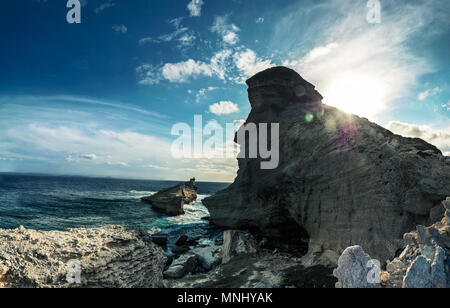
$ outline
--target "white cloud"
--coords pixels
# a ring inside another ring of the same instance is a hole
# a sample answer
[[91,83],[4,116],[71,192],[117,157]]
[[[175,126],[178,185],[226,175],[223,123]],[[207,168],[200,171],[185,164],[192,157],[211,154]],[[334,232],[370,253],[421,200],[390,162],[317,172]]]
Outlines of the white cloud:
[[[433,10],[427,3],[410,3],[403,5],[393,5],[383,11],[383,22],[376,25],[368,24],[365,18],[367,11],[365,3],[357,4],[341,1],[332,1],[325,4],[319,4],[308,9],[293,10],[281,20],[275,28],[274,44],[288,46],[289,50],[297,50],[284,61],[284,65],[290,66],[315,85],[324,97],[324,103],[341,108],[343,95],[334,96],[336,88],[340,87],[339,92],[354,96],[356,84],[350,80],[363,80],[368,91],[360,97],[354,97],[350,99],[359,101],[360,115],[376,118],[384,114],[390,102],[401,97],[409,96],[415,88],[418,77],[433,71],[433,65],[427,60],[416,55],[408,44],[412,37],[429,37],[433,31],[422,32],[432,22],[438,23],[439,13],[433,18]],[[343,17],[332,19],[317,19],[305,29],[301,26],[304,19],[310,18],[311,10],[316,14],[319,10],[333,12]],[[313,48],[306,50],[301,46],[304,41],[318,42]],[[290,33],[286,33],[286,29],[291,29]],[[350,82],[341,82],[344,78]],[[300,19],[298,11],[302,15]]]
[[111,28],[116,32],[121,33],[126,33],[128,30],[126,26],[122,24],[120,25],[115,25]]
[[140,79],[139,84],[144,85],[153,85],[158,84],[161,80],[162,78],[158,68],[150,64],[144,64],[136,68],[136,72],[139,76]]
[[183,83],[188,81],[190,77],[194,77],[202,75],[212,77],[213,73],[209,65],[201,61],[197,61],[190,59],[184,62],[174,63],[168,63],[163,66],[162,70],[162,74],[164,78],[171,82],[178,83]]
[[203,4],[204,6],[204,1],[202,0],[191,0],[188,5],[187,7],[190,13],[190,16],[193,17],[197,17],[201,16],[201,11]]
[[84,154],[80,155],[80,158],[88,160],[95,160],[97,159],[97,155],[95,154]]
[[442,92],[443,90],[441,88],[437,87],[433,89],[429,89],[423,92],[418,95],[418,100],[423,101],[424,101],[429,97],[436,95]]
[[237,33],[241,30],[234,24],[229,24],[228,21],[228,15],[224,16],[219,16],[215,18],[215,21],[211,29],[212,32],[216,33],[222,37],[222,39],[226,44],[233,45],[237,44],[239,41],[239,36]]
[[209,107],[211,113],[215,114],[216,115],[226,115],[239,112],[240,111],[238,105],[233,103],[234,102],[226,101],[221,101],[221,102],[214,104]]
[[180,48],[185,47],[192,46],[194,42],[197,37],[193,31],[189,31],[189,28],[185,27],[181,25],[182,18],[176,18],[169,21],[175,28],[173,32],[166,34],[161,35],[156,38],[150,37],[144,37],[139,40],[139,45],[144,45],[148,43],[160,44],[161,43],[167,43],[175,41],[179,43],[178,47]]
[[256,53],[252,49],[247,49],[243,51],[237,52],[233,55],[234,62],[238,70],[240,71],[241,75],[238,81],[241,82],[259,72],[272,67],[276,65],[269,60],[265,60],[261,58],[257,57]]
[[450,127],[446,130],[437,130],[433,129],[428,126],[422,126],[394,121],[389,123],[388,128],[390,130],[396,134],[401,135],[407,137],[415,138],[419,138],[424,140],[436,146],[442,151],[448,155],[450,155]]
[[258,24],[260,24],[264,23],[265,19],[262,17],[258,17],[260,18],[257,18],[255,22]]

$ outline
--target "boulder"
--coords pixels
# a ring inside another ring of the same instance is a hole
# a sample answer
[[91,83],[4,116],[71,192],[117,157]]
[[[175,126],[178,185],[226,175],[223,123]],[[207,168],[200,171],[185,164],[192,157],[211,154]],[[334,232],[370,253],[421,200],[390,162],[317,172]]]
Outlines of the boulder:
[[[401,137],[367,120],[322,104],[322,97],[313,86],[294,71],[283,67],[275,67],[259,73],[247,81],[249,98],[252,109],[245,123],[279,123],[279,160],[278,168],[264,171],[261,167],[262,159],[238,158],[239,170],[233,185],[202,201],[211,213],[211,223],[226,229],[250,230],[280,241],[285,241],[290,237],[310,237],[308,260],[324,260],[328,257],[320,258],[325,252],[333,258],[340,255],[348,246],[360,245],[374,258],[380,260],[392,259],[403,244],[402,235],[420,225],[428,225],[436,222],[437,212],[433,209],[450,195],[450,164],[436,147],[422,140]],[[240,147],[247,148],[248,142]]]
[[188,183],[187,183],[164,189],[156,194],[148,197],[144,197],[140,200],[151,204],[154,210],[158,211],[170,216],[176,216],[185,214],[184,205],[189,204],[193,202],[197,199],[197,188],[195,184],[195,179],[193,179]]
[[163,279],[163,272],[166,262],[166,257],[162,249],[152,242],[152,238],[148,233],[140,231],[130,231],[118,226],[110,226],[101,228],[85,229],[71,229],[65,232],[55,231],[38,231],[21,228],[13,230],[0,230],[0,287],[21,288],[68,288],[72,287],[95,288],[101,287],[110,288],[138,288],[161,287]]
[[220,264],[221,264],[222,258],[222,248],[220,247],[215,246],[211,246],[209,247],[197,248],[191,251],[192,253],[196,255],[201,265],[205,270],[209,271],[216,266]]
[[225,264],[235,257],[241,255],[249,254],[253,254],[257,252],[257,244],[254,238],[250,234],[235,230],[224,231],[223,239],[222,264]]
[[187,254],[181,256],[177,259],[173,261],[173,262],[165,272],[164,270],[164,278],[169,279],[177,279],[181,278],[190,273],[194,273],[197,271],[198,261],[196,254]]
[[161,247],[167,246],[168,242],[168,238],[164,236],[152,236],[152,239],[153,243],[158,244],[156,245],[163,246]]
[[355,246],[351,247],[348,247],[341,256],[338,261],[338,268],[334,270],[333,274],[338,279],[337,288],[379,288],[379,279],[375,276],[381,274],[381,269],[378,267],[374,268],[375,264],[371,260],[370,256],[364,252],[364,250],[359,246]]

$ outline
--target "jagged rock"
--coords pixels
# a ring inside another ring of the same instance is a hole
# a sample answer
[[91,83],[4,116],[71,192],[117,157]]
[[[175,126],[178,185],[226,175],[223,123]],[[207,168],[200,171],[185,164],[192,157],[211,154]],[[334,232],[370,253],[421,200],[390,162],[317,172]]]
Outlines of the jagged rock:
[[352,247],[348,247],[341,256],[338,261],[338,268],[334,270],[333,274],[338,279],[337,288],[378,288],[380,283],[374,283],[370,280],[373,271],[375,273],[381,273],[381,269],[374,269],[374,264],[368,262],[372,260],[369,255],[365,253],[363,249],[359,246],[354,246]]
[[240,231],[234,230],[224,231],[223,239],[224,241],[222,255],[222,263],[224,264],[228,263],[232,259],[237,256],[245,254],[252,254],[257,252],[257,244],[254,238],[250,234],[244,233]]
[[424,256],[419,256],[413,263],[408,270],[403,283],[403,288],[432,288],[431,279],[431,265]]
[[[447,220],[443,220],[429,227],[417,226],[416,231],[408,233],[404,235],[405,243],[406,247],[399,257],[390,262],[388,261],[386,269],[389,274],[389,278],[383,283],[386,288],[450,288],[450,273],[449,269],[450,252],[448,248],[450,247],[450,233],[448,230]],[[404,266],[394,266],[401,263]]]
[[385,260],[393,258],[398,248],[402,246],[402,235],[420,225],[433,224],[436,214],[431,211],[450,195],[450,166],[436,147],[422,140],[401,137],[365,119],[345,113],[321,103],[321,96],[314,87],[292,70],[280,66],[262,72],[247,81],[250,102],[252,109],[246,123],[280,123],[280,162],[278,168],[271,170],[261,170],[261,159],[239,159],[239,170],[235,182],[226,189],[203,201],[211,214],[211,223],[224,228],[256,231],[269,238],[284,240],[288,237],[300,238],[306,234],[310,237],[308,260],[323,260],[327,258],[324,252],[331,257],[338,256],[350,245],[361,245],[374,259]]
[[197,248],[191,251],[192,253],[196,255],[199,261],[199,262],[204,269],[208,271],[212,269],[214,267],[220,264],[222,260],[222,251],[221,247],[213,246],[209,247]]
[[185,214],[184,205],[194,202],[197,198],[197,188],[195,184],[195,179],[191,179],[190,182],[165,189],[152,196],[141,198],[142,202],[147,202],[151,204],[154,210],[164,213],[170,216],[176,216]]
[[164,278],[169,279],[177,279],[181,278],[190,273],[194,273],[197,269],[198,263],[198,257],[194,254],[187,254],[181,256],[173,262],[170,266],[164,273]]
[[[107,287],[137,288],[156,287],[161,286],[166,258],[162,249],[153,243],[149,234],[141,231],[128,231],[121,227],[107,227],[88,229],[71,229],[66,232],[52,231],[48,232],[31,230],[23,228],[12,230],[0,230],[0,287],[26,288]],[[76,283],[75,274],[79,268],[80,285]]]

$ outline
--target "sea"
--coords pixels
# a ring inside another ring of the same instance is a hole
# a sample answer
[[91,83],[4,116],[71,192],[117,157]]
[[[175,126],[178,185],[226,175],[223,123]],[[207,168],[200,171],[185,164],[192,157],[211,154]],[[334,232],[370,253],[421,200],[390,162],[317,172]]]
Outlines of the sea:
[[227,187],[230,183],[215,183],[197,182],[198,190],[198,200],[190,205],[185,206],[186,214],[178,217],[170,217],[154,211],[149,204],[141,202],[140,198],[151,195],[162,189],[176,185],[182,182],[145,180],[133,180],[106,178],[96,178],[65,176],[31,175],[17,174],[0,174],[0,228],[7,229],[13,229],[22,226],[29,229],[49,231],[54,230],[64,231],[73,228],[87,228],[111,225],[120,225],[128,229],[141,229],[155,234],[167,236],[172,242],[182,235],[186,235],[192,238],[198,238],[206,244],[219,236],[220,231],[211,225],[204,219],[210,215],[201,200]]

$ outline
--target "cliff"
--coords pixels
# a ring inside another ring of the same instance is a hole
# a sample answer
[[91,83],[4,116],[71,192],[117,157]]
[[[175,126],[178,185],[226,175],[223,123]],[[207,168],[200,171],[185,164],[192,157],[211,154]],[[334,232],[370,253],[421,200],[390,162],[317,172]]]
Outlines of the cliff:
[[259,73],[247,81],[249,98],[252,109],[246,123],[280,123],[280,163],[277,169],[263,171],[260,167],[261,159],[239,159],[239,169],[237,177],[230,187],[203,201],[211,213],[211,223],[221,227],[235,229],[248,229],[273,239],[284,240],[306,236],[310,238],[307,263],[336,263],[339,256],[348,246],[361,245],[371,256],[380,260],[391,259],[402,244],[402,235],[419,225],[431,225],[441,218],[444,213],[440,204],[450,193],[450,161],[435,147],[422,140],[401,137],[365,119],[342,112],[335,108],[323,105],[321,96],[314,87],[294,71],[283,67],[276,67]]

